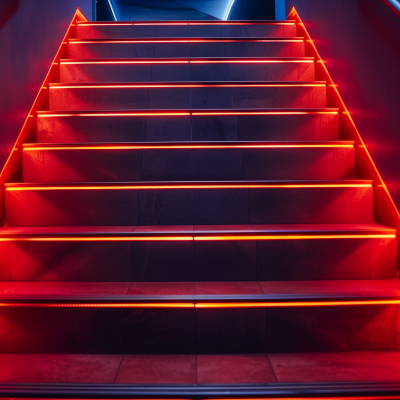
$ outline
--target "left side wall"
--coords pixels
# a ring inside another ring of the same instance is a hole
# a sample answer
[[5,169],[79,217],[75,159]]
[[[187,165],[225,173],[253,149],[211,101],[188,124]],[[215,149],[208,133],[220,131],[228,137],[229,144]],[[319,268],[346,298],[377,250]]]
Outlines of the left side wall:
[[91,20],[92,0],[0,0],[0,170],[7,159],[52,62],[76,10],[78,6],[90,21]]

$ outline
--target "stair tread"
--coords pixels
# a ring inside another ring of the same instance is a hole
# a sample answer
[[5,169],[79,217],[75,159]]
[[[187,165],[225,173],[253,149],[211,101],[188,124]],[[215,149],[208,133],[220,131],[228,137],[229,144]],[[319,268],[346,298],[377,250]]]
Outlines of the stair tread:
[[[299,388],[294,385],[285,389],[302,393],[323,388],[322,383],[337,383],[339,388],[349,391],[353,388],[344,384],[357,383],[355,389],[360,391],[364,389],[362,382],[370,382],[370,389],[378,389],[380,384],[391,381],[393,383],[400,380],[400,352],[364,351],[317,353],[293,353],[275,354],[267,353],[245,354],[187,354],[183,355],[133,354],[0,354],[0,390],[13,393],[26,390],[48,393],[55,392],[61,389],[64,395],[70,391],[83,397],[91,393],[109,395],[121,385],[120,390],[131,395],[137,391],[143,395],[149,392],[154,394],[161,389],[164,396],[178,388],[186,394],[203,390],[210,391],[215,394],[222,390],[234,390],[238,393],[251,393],[253,388],[250,384],[258,385],[258,393],[278,392],[286,390],[278,384],[302,382],[303,386]],[[41,386],[45,383],[64,383],[62,388]],[[33,390],[26,383],[38,383]],[[126,384],[141,384],[140,387],[130,387]],[[270,389],[265,383],[275,383]],[[25,383],[25,389],[17,385]],[[175,385],[168,388],[160,385]],[[223,388],[214,385],[223,384]],[[248,384],[241,388],[239,384]],[[335,390],[335,386],[326,389]],[[81,384],[93,384],[88,386]]]
[[336,300],[351,299],[355,300],[376,299],[400,299],[400,281],[396,279],[376,280],[279,281],[184,282],[38,282],[32,281],[0,282],[0,299],[34,300],[43,299],[48,302],[66,299],[88,303],[95,301],[135,301],[147,298],[156,299],[160,301],[180,300],[185,301],[199,301],[203,300],[228,301],[235,299],[239,301],[283,301],[292,300],[301,301]]
[[292,224],[270,225],[214,225],[150,226],[43,226],[21,227],[0,227],[0,237],[6,237],[9,235],[15,235],[25,237],[40,235],[112,235],[116,237],[120,235],[125,236],[129,235],[136,236],[144,235],[148,236],[157,235],[169,235],[173,233],[198,234],[210,233],[214,234],[227,233],[253,234],[262,233],[279,233],[283,234],[300,233],[342,233],[346,234],[357,233],[363,234],[373,232],[385,234],[395,234],[397,229],[376,223],[344,223],[340,224]]

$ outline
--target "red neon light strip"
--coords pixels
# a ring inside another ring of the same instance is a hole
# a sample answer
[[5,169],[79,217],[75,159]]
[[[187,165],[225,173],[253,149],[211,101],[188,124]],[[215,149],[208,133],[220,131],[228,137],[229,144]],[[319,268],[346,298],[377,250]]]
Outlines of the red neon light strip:
[[160,302],[161,303],[96,303],[0,303],[0,307],[34,307],[57,308],[194,308],[194,303],[164,303]]
[[110,145],[106,146],[102,145],[95,146],[91,145],[85,146],[66,146],[62,147],[52,146],[40,146],[31,147],[24,146],[22,151],[31,151],[76,150],[143,150],[152,149],[150,150],[159,149],[165,150],[172,149],[228,149],[233,148],[244,149],[251,148],[249,149],[268,148],[274,149],[277,148],[352,148],[355,146],[351,144],[305,144],[299,145],[281,144],[277,145],[267,144],[256,144],[252,145],[248,144],[244,145],[198,145],[173,145],[169,146],[161,145],[153,145],[155,146],[147,145]]
[[194,241],[210,241],[251,240],[290,240],[321,239],[361,239],[365,238],[376,239],[380,238],[383,239],[391,239],[396,238],[395,234],[370,234],[365,235],[359,234],[339,235],[341,234],[325,235],[318,234],[316,235],[287,235],[283,236],[277,235],[254,235],[244,236],[234,235],[226,236],[228,235],[220,236],[194,236]]
[[85,117],[90,116],[90,117],[95,116],[101,116],[112,117],[119,116],[117,117],[126,116],[139,116],[137,117],[146,116],[172,116],[170,117],[179,116],[189,116],[192,114],[189,112],[160,112],[156,113],[152,112],[146,112],[134,113],[136,112],[128,113],[121,113],[115,112],[117,113],[94,113],[60,114],[42,114],[38,113],[37,117],[66,117],[81,116]]
[[281,42],[285,43],[289,42],[294,43],[303,43],[304,39],[285,39],[244,39],[240,40],[234,39],[213,39],[215,40],[207,39],[154,39],[144,40],[140,39],[134,40],[84,40],[68,39],[68,44],[87,44],[108,43],[117,44],[124,43],[218,43],[247,42]]
[[316,188],[372,188],[372,184],[292,184],[285,184],[279,185],[273,184],[269,185],[265,184],[248,184],[245,183],[241,184],[215,184],[217,185],[203,184],[177,185],[156,185],[146,186],[142,185],[94,186],[14,186],[9,186],[5,188],[8,191],[40,191],[63,190],[147,190],[170,189],[262,189],[260,188],[269,189]]
[[219,116],[231,115],[235,116],[236,115],[305,115],[316,114],[333,115],[337,115],[340,113],[337,111],[318,111],[312,112],[314,111],[306,112],[308,111],[302,112],[291,111],[285,112],[260,112],[256,111],[242,112],[229,111],[223,112],[215,111],[217,112],[209,111],[211,112],[192,112],[191,115],[196,116],[204,115],[205,116],[216,116],[221,115]]
[[254,64],[297,63],[314,63],[314,60],[305,59],[291,60],[277,60],[279,59],[264,60],[266,59],[258,60],[251,59],[247,60],[238,59],[236,60],[157,60],[153,61],[149,60],[143,61],[129,60],[98,61],[92,61],[88,60],[82,61],[61,61],[60,63],[61,65],[72,64],[72,65],[83,64],[87,65],[94,64],[229,64],[241,63],[250,64]]
[[42,242],[40,241],[49,242],[67,242],[71,241],[92,242],[100,242],[119,241],[123,242],[130,241],[194,241],[193,236],[153,236],[145,237],[147,236],[117,237],[96,237],[98,236],[92,237],[77,237],[63,237],[59,236],[57,237],[14,237],[16,238],[8,237],[0,237],[0,242],[18,241],[25,242]]
[[308,84],[302,83],[297,84],[289,83],[280,83],[278,84],[137,84],[131,85],[133,84],[114,85],[110,84],[106,85],[81,85],[77,86],[73,85],[60,85],[54,86],[52,85],[48,88],[53,89],[116,89],[147,88],[203,88],[207,87],[228,88],[255,87],[326,87],[326,84],[322,83],[312,83]]
[[224,116],[229,115],[233,116],[244,115],[320,115],[338,115],[340,111],[208,111],[204,112],[135,112],[117,113],[119,112],[111,113],[69,113],[60,114],[46,113],[47,114],[38,113],[36,117],[76,117],[74,116],[83,117],[128,117],[135,116],[139,117],[144,116],[200,116]]
[[188,26],[203,25],[207,26],[220,25],[282,25],[295,25],[295,21],[291,22],[273,22],[275,21],[267,22],[233,22],[227,21],[225,22],[145,22],[119,23],[121,22],[113,23],[94,23],[78,22],[79,26],[131,26]]
[[314,63],[314,60],[300,60],[302,59],[296,60],[256,60],[250,59],[252,60],[191,60],[190,63],[193,64],[204,64],[221,63],[225,64],[226,63],[243,63],[247,64],[256,63],[262,63],[260,64],[267,63]]
[[199,308],[203,309],[212,308],[275,308],[298,307],[316,307],[339,306],[363,306],[386,305],[400,305],[400,300],[360,300],[342,301],[333,300],[331,301],[307,301],[285,302],[243,302],[197,303],[190,302],[180,303],[166,303],[162,302],[154,303],[0,303],[0,307],[24,307],[63,308]]
[[102,236],[87,236],[63,237],[59,236],[55,237],[0,237],[0,242],[20,241],[35,242],[67,242],[71,241],[94,242],[101,242],[120,241],[124,242],[131,241],[224,241],[279,240],[311,240],[334,239],[395,239],[397,234],[320,234],[308,235],[304,234],[290,235],[267,235],[238,235],[200,236],[194,236],[190,235],[186,236],[119,236],[112,237]]
[[313,302],[311,301],[283,302],[251,302],[219,303],[195,303],[194,307],[197,308],[269,308],[296,307],[333,306],[351,306],[374,305],[395,305],[400,304],[400,300],[360,300],[342,301],[317,301]]
[[212,25],[295,25],[295,21],[276,22],[272,21],[268,22],[236,22],[226,21],[224,22],[212,22],[208,23],[200,22],[189,22],[189,25],[205,25],[203,24]]
[[63,61],[62,60],[61,65],[68,64],[74,64],[72,65],[79,64],[188,64],[191,62],[188,60],[176,60],[172,61],[168,60],[162,61],[158,60],[154,61],[134,61],[136,60],[122,61],[118,60],[112,61],[92,61],[88,60],[86,61]]

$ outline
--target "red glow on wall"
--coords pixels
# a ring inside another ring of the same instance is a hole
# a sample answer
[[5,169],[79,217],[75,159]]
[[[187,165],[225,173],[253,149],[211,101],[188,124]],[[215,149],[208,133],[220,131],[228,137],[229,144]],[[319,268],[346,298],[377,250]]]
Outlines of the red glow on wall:
[[[312,57],[314,56],[318,65],[322,68],[323,74],[327,79],[329,90],[333,91],[333,96],[340,106],[341,114],[347,118],[350,126],[349,127],[354,133],[354,138],[359,146],[365,150],[366,161],[363,166],[371,169],[376,181],[376,186],[382,185],[383,195],[376,196],[376,202],[375,206],[379,211],[380,218],[384,218],[383,224],[384,223],[399,229],[400,227],[400,214],[375,164],[372,159],[364,142],[352,118],[350,113],[341,97],[339,92],[330,75],[328,70],[306,28],[295,7],[293,6],[288,16],[288,18],[296,20],[298,28],[302,29],[302,34],[304,34],[305,40],[311,48]],[[358,161],[359,165],[361,162],[359,159]]]
[[[75,25],[78,21],[88,21],[79,8],[77,8],[65,35],[60,45],[42,85],[37,95],[19,134],[14,146],[0,174],[0,183],[2,184],[8,180],[20,167],[20,158],[18,155],[19,147],[31,134],[29,126],[35,114],[39,109],[40,102],[43,101],[43,97],[48,97],[47,89],[49,85],[50,79],[55,67],[59,62],[64,47],[72,35],[73,29]],[[1,197],[0,198],[3,201]]]

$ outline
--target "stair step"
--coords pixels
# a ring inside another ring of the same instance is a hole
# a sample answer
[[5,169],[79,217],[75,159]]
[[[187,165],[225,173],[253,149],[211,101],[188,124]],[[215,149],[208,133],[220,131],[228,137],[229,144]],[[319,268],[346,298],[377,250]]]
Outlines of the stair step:
[[41,111],[37,113],[37,141],[43,143],[121,142],[185,141],[275,141],[336,141],[340,139],[339,127],[340,123],[339,109],[261,109],[231,110],[140,110],[136,112],[118,111],[107,111],[101,112],[87,111],[83,112]]
[[355,181],[260,181],[158,182],[74,183],[73,185],[65,183],[5,183],[5,218],[10,226],[83,225],[171,225],[202,224],[207,225],[218,224],[223,225],[236,224],[341,223],[373,222],[373,190],[372,181]]
[[171,142],[129,143],[51,144],[23,144],[23,182],[107,182],[156,181],[173,180],[177,181],[226,180],[268,180],[355,179],[355,155],[354,142],[186,142],[177,143]]
[[247,38],[243,37],[235,38],[210,38],[197,39],[187,38],[162,38],[116,39],[112,40],[106,39],[68,39],[68,51],[67,58],[73,59],[125,58],[134,58],[207,57],[305,57],[305,39],[300,37],[284,38]]
[[143,59],[119,60],[115,59],[105,60],[84,60],[70,59],[60,60],[60,83],[121,82],[157,82],[180,81],[208,81],[212,80],[227,81],[315,81],[315,59],[311,57],[306,58],[261,58],[253,59],[243,58],[239,59],[231,58],[189,59]]
[[[324,293],[320,296],[315,295],[303,300],[289,295],[272,298],[268,296],[235,296],[230,295],[204,296],[187,296],[185,300],[180,300],[173,296],[138,298],[124,296],[117,299],[107,296],[96,298],[76,296],[62,299],[49,295],[42,298],[19,296],[1,296],[2,304],[0,311],[2,326],[0,333],[0,351],[10,353],[80,353],[84,348],[88,353],[169,354],[189,354],[197,351],[201,354],[239,354],[244,353],[330,351],[389,351],[398,350],[400,346],[396,342],[396,316],[400,301],[399,283],[392,288],[398,292],[396,297],[379,293],[364,295],[359,292],[344,298],[342,290],[337,294]],[[13,328],[16,323],[19,329],[18,335]],[[75,334],[82,331],[86,333],[82,336]]]
[[42,303],[66,303],[71,302],[83,304],[107,304],[114,303],[116,308],[120,304],[139,303],[143,300],[144,304],[169,302],[178,304],[187,303],[199,304],[205,307],[211,303],[216,305],[220,304],[225,305],[238,302],[243,306],[254,307],[273,307],[293,304],[294,302],[315,304],[323,302],[329,304],[334,302],[343,304],[347,302],[360,303],[368,305],[372,302],[400,302],[400,281],[395,279],[369,280],[338,280],[316,281],[264,281],[196,282],[192,281],[188,282],[72,282],[4,281],[0,282],[0,300],[5,303],[28,302],[33,304]]
[[397,273],[397,245],[396,230],[377,224],[339,224],[248,226],[192,226],[114,227],[27,227],[1,228],[0,233],[0,275],[2,280],[20,281],[113,282],[152,281],[156,282],[217,281],[286,281],[301,280],[372,279],[395,278]]
[[85,22],[78,23],[76,29],[76,37],[84,39],[98,39],[148,37],[231,37],[292,37],[296,35],[296,22],[292,21],[244,22],[227,22],[197,21],[185,22],[181,21],[173,22],[158,21],[150,22],[132,22],[124,21],[123,23]]
[[126,110],[149,109],[194,109],[267,108],[327,108],[327,89],[326,82],[250,82],[219,82],[195,83],[191,82],[159,83],[150,82],[133,84],[124,83],[112,84],[93,84],[89,83],[68,85],[52,83],[49,87],[49,110],[79,111],[84,110]]
[[[95,354],[4,354],[0,356],[2,382],[51,383],[65,383],[63,390],[79,393],[81,398],[89,393],[96,393],[96,398],[101,398],[101,394],[111,393],[115,396],[120,391],[129,391],[135,394],[138,388],[126,386],[128,384],[159,384],[175,385],[171,387],[160,387],[165,396],[178,387],[191,395],[200,394],[193,389],[198,384],[202,385],[202,392],[225,390],[246,390],[237,384],[257,384],[274,383],[273,388],[275,395],[277,391],[286,391],[291,389],[278,384],[290,383],[292,388],[294,382],[303,382],[302,387],[303,393],[313,388],[311,382],[320,382],[318,387],[327,382],[347,383],[354,382],[360,391],[364,388],[360,382],[372,381],[367,389],[372,390],[373,382],[390,382],[400,380],[400,352],[378,352],[300,353],[271,354],[266,353],[234,355],[226,354],[151,355]],[[157,390],[153,386],[141,386],[141,393],[152,393]],[[81,383],[103,384],[91,388],[75,385],[71,383]],[[263,394],[269,392],[268,385],[256,387]],[[49,393],[49,387],[45,392],[43,386],[37,384],[37,389],[43,393]],[[204,386],[219,384],[225,385],[220,389],[216,386]],[[8,391],[17,391],[19,387],[15,386]],[[254,388],[249,385],[247,391],[251,393]],[[104,387],[106,383],[114,385]],[[348,383],[345,389],[350,390]],[[330,390],[335,390],[331,384]],[[6,387],[1,385],[0,390]]]

